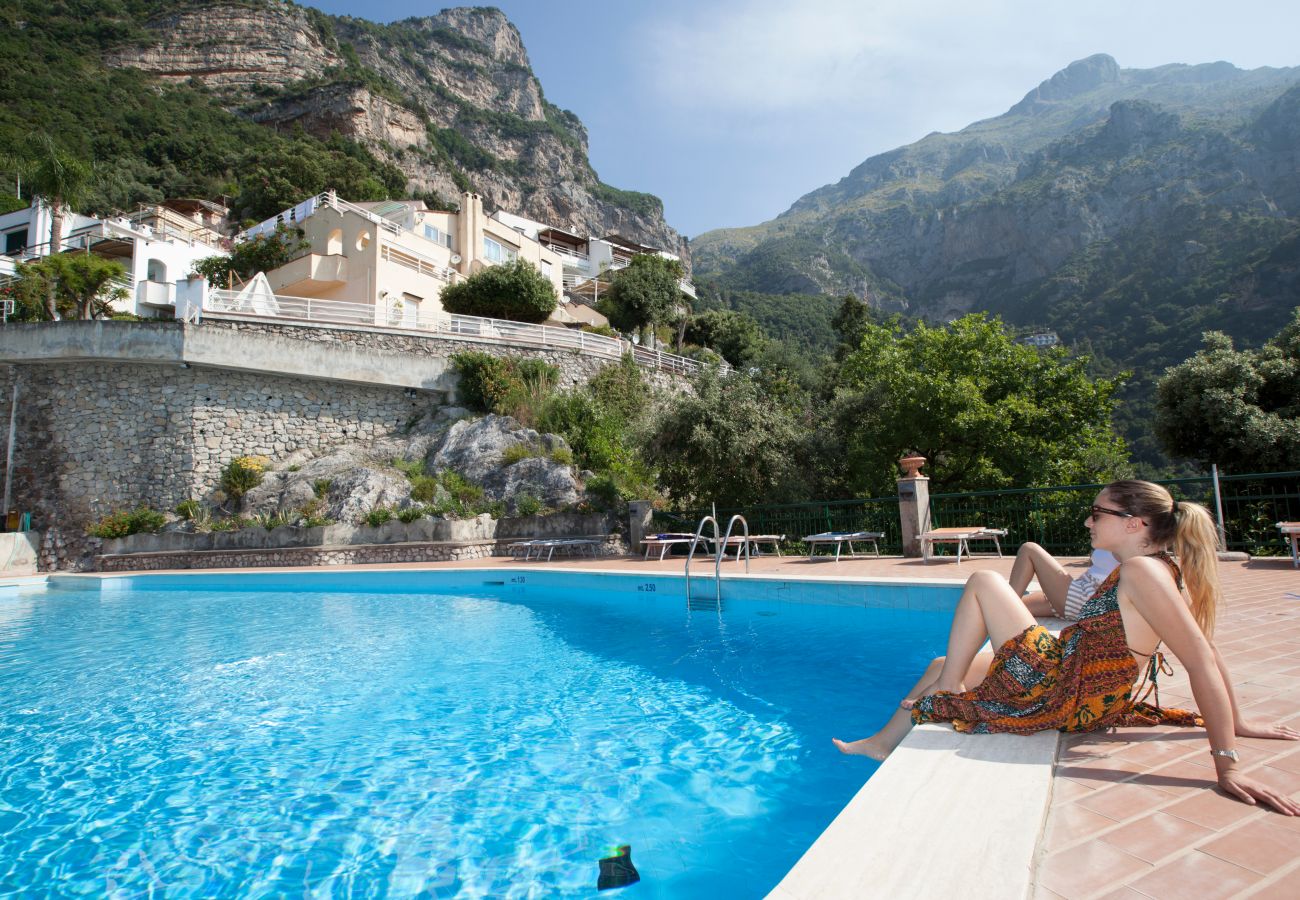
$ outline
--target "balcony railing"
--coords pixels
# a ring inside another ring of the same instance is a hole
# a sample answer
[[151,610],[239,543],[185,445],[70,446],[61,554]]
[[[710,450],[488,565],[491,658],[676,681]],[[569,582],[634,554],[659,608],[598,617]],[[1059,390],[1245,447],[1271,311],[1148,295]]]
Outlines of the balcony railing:
[[380,248],[381,259],[412,270],[426,276],[450,283],[458,273],[449,267],[441,264],[430,258],[408,250],[395,248],[385,243]]
[[704,366],[700,362],[666,352],[639,347],[621,339],[565,328],[445,313],[411,322],[393,314],[396,309],[356,302],[218,290],[210,290],[202,312],[206,318],[255,318],[307,323],[355,325],[385,329],[420,332],[431,336],[482,343],[545,349],[568,350],[604,359],[616,360],[629,351],[641,367],[688,376],[697,372]]

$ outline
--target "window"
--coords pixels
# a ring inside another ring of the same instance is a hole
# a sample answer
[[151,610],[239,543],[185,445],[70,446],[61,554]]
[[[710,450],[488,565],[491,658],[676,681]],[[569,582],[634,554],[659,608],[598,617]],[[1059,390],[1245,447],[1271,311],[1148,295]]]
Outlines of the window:
[[161,261],[157,259],[149,259],[147,265],[146,281],[161,283],[167,282],[167,273],[165,264]]
[[5,247],[4,252],[7,255],[14,254],[26,249],[28,245],[28,229],[25,227],[20,229],[15,230],[5,233],[4,238]]
[[491,262],[496,263],[510,262],[517,259],[518,253],[515,248],[503,244],[485,235],[484,240],[484,257]]
[[326,244],[326,255],[342,255],[343,251],[343,233],[341,228],[335,228],[328,234]]
[[449,249],[452,249],[452,240],[450,235],[431,225],[424,225],[424,236],[428,239]]

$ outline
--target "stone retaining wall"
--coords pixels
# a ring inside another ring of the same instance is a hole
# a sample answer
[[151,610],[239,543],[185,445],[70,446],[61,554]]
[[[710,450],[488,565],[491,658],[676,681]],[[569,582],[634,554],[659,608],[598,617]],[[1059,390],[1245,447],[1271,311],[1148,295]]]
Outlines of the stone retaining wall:
[[[253,550],[183,551],[110,555],[101,555],[96,558],[96,570],[107,572],[178,570],[222,568],[240,568],[441,562],[478,559],[509,555],[509,540],[484,540],[467,542],[426,542],[366,545],[282,548]],[[613,557],[626,555],[626,547],[619,535],[591,536],[606,542],[595,549],[598,556]]]
[[[5,357],[14,362],[0,378],[0,427],[8,423],[14,380],[20,384],[12,485],[13,508],[31,512],[33,528],[44,533],[40,556],[41,569],[90,568],[100,543],[84,534],[87,526],[111,512],[144,504],[167,511],[184,499],[206,497],[216,487],[220,471],[234,457],[253,454],[278,459],[299,449],[322,453],[347,443],[365,444],[396,435],[420,414],[445,400],[441,390],[414,390],[399,377],[365,383],[329,377],[333,360],[384,358],[400,368],[403,359],[421,359],[412,371],[432,371],[429,361],[462,350],[543,358],[560,369],[562,386],[584,383],[610,361],[569,351],[537,350],[357,328],[207,320],[200,326],[177,323],[53,323],[23,328],[67,329],[68,347],[55,332],[10,333]],[[320,373],[320,378],[249,370],[249,360],[233,360],[227,369],[209,353],[199,365],[182,362],[191,332],[210,335],[248,335],[248,346],[273,342],[297,361],[285,371]],[[666,373],[643,370],[653,382],[683,390],[687,382]],[[138,344],[152,362],[123,362]],[[31,347],[48,345],[56,355],[46,359]]]

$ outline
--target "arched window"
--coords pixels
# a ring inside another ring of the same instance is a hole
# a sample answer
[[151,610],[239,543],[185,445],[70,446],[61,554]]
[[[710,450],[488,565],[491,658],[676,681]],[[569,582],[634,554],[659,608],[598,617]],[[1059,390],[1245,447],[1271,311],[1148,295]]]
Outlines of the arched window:
[[326,255],[341,255],[343,251],[343,233],[341,228],[336,228],[329,233],[326,244]]
[[356,249],[359,251],[364,251],[371,245],[371,233],[367,230],[363,230],[358,235],[356,243]]
[[164,283],[168,282],[166,265],[161,260],[155,259],[149,259],[147,265],[147,272],[146,277],[148,281],[158,283]]

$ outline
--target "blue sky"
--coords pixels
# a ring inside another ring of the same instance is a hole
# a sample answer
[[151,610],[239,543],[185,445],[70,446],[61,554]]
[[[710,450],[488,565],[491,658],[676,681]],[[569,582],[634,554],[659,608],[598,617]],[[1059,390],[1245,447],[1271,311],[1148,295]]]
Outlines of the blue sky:
[[[1242,68],[1300,66],[1300,4],[1294,2],[1133,0],[1064,4],[1051,0],[886,0],[659,0],[646,3],[543,0],[499,0],[495,4],[518,27],[548,100],[576,113],[589,129],[591,162],[604,181],[617,187],[654,193],[664,199],[668,223],[690,237],[714,228],[755,224],[776,216],[806,192],[837,180],[865,158],[915,140],[932,131],[951,131],[1005,111],[1033,87],[1072,61],[1103,51],[1127,68],[1226,60]],[[435,14],[448,4],[387,0],[324,0],[310,4],[330,13],[384,22]]]

